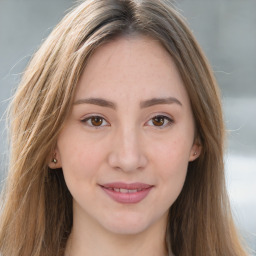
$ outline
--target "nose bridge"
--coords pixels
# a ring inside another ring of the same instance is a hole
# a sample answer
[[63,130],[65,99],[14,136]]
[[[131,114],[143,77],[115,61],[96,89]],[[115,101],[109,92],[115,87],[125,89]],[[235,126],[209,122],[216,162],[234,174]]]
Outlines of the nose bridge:
[[130,157],[128,156],[135,158],[139,155],[140,147],[140,141],[139,134],[136,128],[134,127],[130,127],[126,129],[125,128],[121,131],[120,138],[120,149],[119,149],[121,154],[123,154],[127,157]]
[[140,169],[144,167],[146,163],[146,157],[141,146],[142,135],[140,134],[140,130],[134,125],[125,125],[119,128],[114,135],[112,148],[111,153],[109,157],[109,162],[112,167],[120,169],[124,171],[132,171]]

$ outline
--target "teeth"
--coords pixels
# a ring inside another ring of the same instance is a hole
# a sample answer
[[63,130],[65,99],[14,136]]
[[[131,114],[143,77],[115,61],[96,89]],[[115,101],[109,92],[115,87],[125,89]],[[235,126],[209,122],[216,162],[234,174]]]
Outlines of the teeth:
[[123,193],[128,193],[129,191],[130,190],[120,188],[120,192]]
[[129,190],[130,189],[124,189],[120,188],[120,192],[123,193],[135,193],[139,191],[137,189],[133,189]]
[[120,193],[134,193],[142,191],[143,189],[140,188],[136,189],[131,189],[117,188],[107,188],[110,190]]

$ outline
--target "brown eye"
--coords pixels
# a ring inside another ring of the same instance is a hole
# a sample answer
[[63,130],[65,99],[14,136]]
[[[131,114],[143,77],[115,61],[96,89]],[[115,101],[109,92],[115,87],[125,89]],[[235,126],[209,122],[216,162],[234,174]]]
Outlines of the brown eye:
[[108,126],[108,123],[103,117],[99,116],[92,116],[88,117],[82,120],[80,120],[88,126],[91,127],[99,127]]
[[103,118],[98,116],[94,116],[96,117],[92,117],[91,120],[91,124],[94,126],[101,126],[103,122]]
[[172,124],[173,122],[173,120],[167,116],[161,115],[157,115],[150,119],[147,123],[149,126],[160,127],[158,128],[163,128]]
[[153,125],[157,126],[161,126],[164,125],[165,121],[165,117],[163,116],[157,116],[153,118],[152,121]]

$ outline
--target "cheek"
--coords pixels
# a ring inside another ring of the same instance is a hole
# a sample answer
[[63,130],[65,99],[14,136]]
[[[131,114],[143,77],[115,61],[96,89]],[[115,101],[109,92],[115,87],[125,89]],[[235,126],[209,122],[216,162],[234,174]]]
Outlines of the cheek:
[[152,152],[152,157],[156,159],[155,161],[160,164],[167,169],[171,169],[179,171],[179,166],[187,166],[189,159],[192,142],[189,141],[191,140],[186,140],[185,138],[176,136],[178,137],[174,138],[167,139],[164,143],[160,143],[154,147],[154,152]]
[[154,163],[157,177],[158,177],[159,184],[164,184],[162,192],[164,196],[168,195],[168,199],[172,204],[179,194],[183,186],[186,177],[189,159],[190,151],[190,143],[183,139],[179,138],[175,139],[171,139],[167,142],[156,148],[155,149],[155,154],[152,154],[152,159],[154,159]]
[[167,181],[173,183],[182,183],[186,175],[188,164],[188,159],[187,154],[176,148],[171,150],[166,149],[165,153],[161,155],[159,160],[158,162],[161,166],[158,168],[162,170],[161,171],[163,178]]
[[97,143],[93,143],[87,140],[82,138],[78,133],[69,133],[66,130],[59,138],[58,146],[63,172],[67,183],[72,182],[79,183],[82,179],[86,179],[90,180],[99,168],[100,163],[102,160],[104,152],[103,151],[103,147]]

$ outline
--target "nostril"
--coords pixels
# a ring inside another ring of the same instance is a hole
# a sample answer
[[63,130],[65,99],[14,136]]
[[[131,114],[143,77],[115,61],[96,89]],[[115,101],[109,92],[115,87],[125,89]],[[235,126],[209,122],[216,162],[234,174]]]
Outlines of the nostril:
[[144,169],[147,163],[147,159],[146,156],[141,153],[134,154],[123,154],[120,152],[113,152],[109,155],[108,160],[109,164],[113,169],[129,172]]
[[117,170],[127,171],[128,172],[132,171],[141,170],[146,166],[147,162],[147,158],[145,152],[145,148],[143,148],[141,142],[142,138],[140,138],[139,130],[135,130],[135,128],[128,127],[124,127],[124,129],[121,129],[116,133],[114,138],[113,138],[109,153],[108,159],[109,165]]

